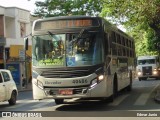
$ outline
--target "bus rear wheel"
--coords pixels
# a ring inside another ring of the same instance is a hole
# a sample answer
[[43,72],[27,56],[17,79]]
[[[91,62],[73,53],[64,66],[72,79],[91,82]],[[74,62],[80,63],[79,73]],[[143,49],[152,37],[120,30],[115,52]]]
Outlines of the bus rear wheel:
[[130,71],[130,83],[126,88],[127,91],[131,91],[132,89],[132,73]]
[[58,105],[59,104],[63,104],[64,103],[64,99],[55,99],[55,103]]

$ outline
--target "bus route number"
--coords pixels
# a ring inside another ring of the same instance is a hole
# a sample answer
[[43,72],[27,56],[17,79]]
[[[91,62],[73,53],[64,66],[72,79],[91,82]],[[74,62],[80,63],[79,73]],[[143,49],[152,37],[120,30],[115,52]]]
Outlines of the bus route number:
[[75,84],[84,83],[88,83],[87,79],[80,79],[78,80],[74,80],[71,82]]

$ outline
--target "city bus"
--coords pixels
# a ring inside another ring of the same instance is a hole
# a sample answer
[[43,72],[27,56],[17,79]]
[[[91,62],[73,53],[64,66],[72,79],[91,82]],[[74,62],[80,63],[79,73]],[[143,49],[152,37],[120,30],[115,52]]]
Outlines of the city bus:
[[134,39],[111,24],[104,19],[100,17],[82,16],[63,16],[61,17],[54,17],[41,19],[34,21],[32,29],[32,76],[33,98],[38,100],[51,98],[54,99],[56,104],[63,104],[65,99],[70,99],[74,98],[81,99],[89,99],[108,100],[112,101],[118,92],[123,89],[127,89],[129,92],[132,88],[132,81],[134,77],[135,71],[135,50]]

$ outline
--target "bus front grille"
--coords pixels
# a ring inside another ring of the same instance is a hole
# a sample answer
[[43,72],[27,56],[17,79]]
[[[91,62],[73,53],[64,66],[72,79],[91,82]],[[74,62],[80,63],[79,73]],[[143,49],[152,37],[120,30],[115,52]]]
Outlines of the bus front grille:
[[42,76],[46,78],[69,78],[80,77],[87,76],[95,72],[100,69],[100,70],[104,67],[101,67],[105,65],[103,64],[100,64],[92,66],[76,67],[71,67],[55,68],[34,68],[33,66],[33,71],[37,72],[40,76]]
[[152,66],[144,66],[146,67],[142,67],[143,75],[152,75]]
[[58,70],[44,71],[42,72],[41,76],[44,76],[46,78],[68,78],[79,77],[86,76],[93,73],[93,71],[89,69],[83,70],[85,69],[81,69],[79,70]]

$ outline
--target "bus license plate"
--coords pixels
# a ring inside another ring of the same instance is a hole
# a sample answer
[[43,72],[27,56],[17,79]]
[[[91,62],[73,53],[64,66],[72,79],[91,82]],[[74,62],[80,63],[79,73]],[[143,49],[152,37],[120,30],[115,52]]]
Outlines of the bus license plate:
[[73,90],[69,89],[64,89],[66,90],[59,90],[59,94],[64,95],[72,95],[73,94]]

